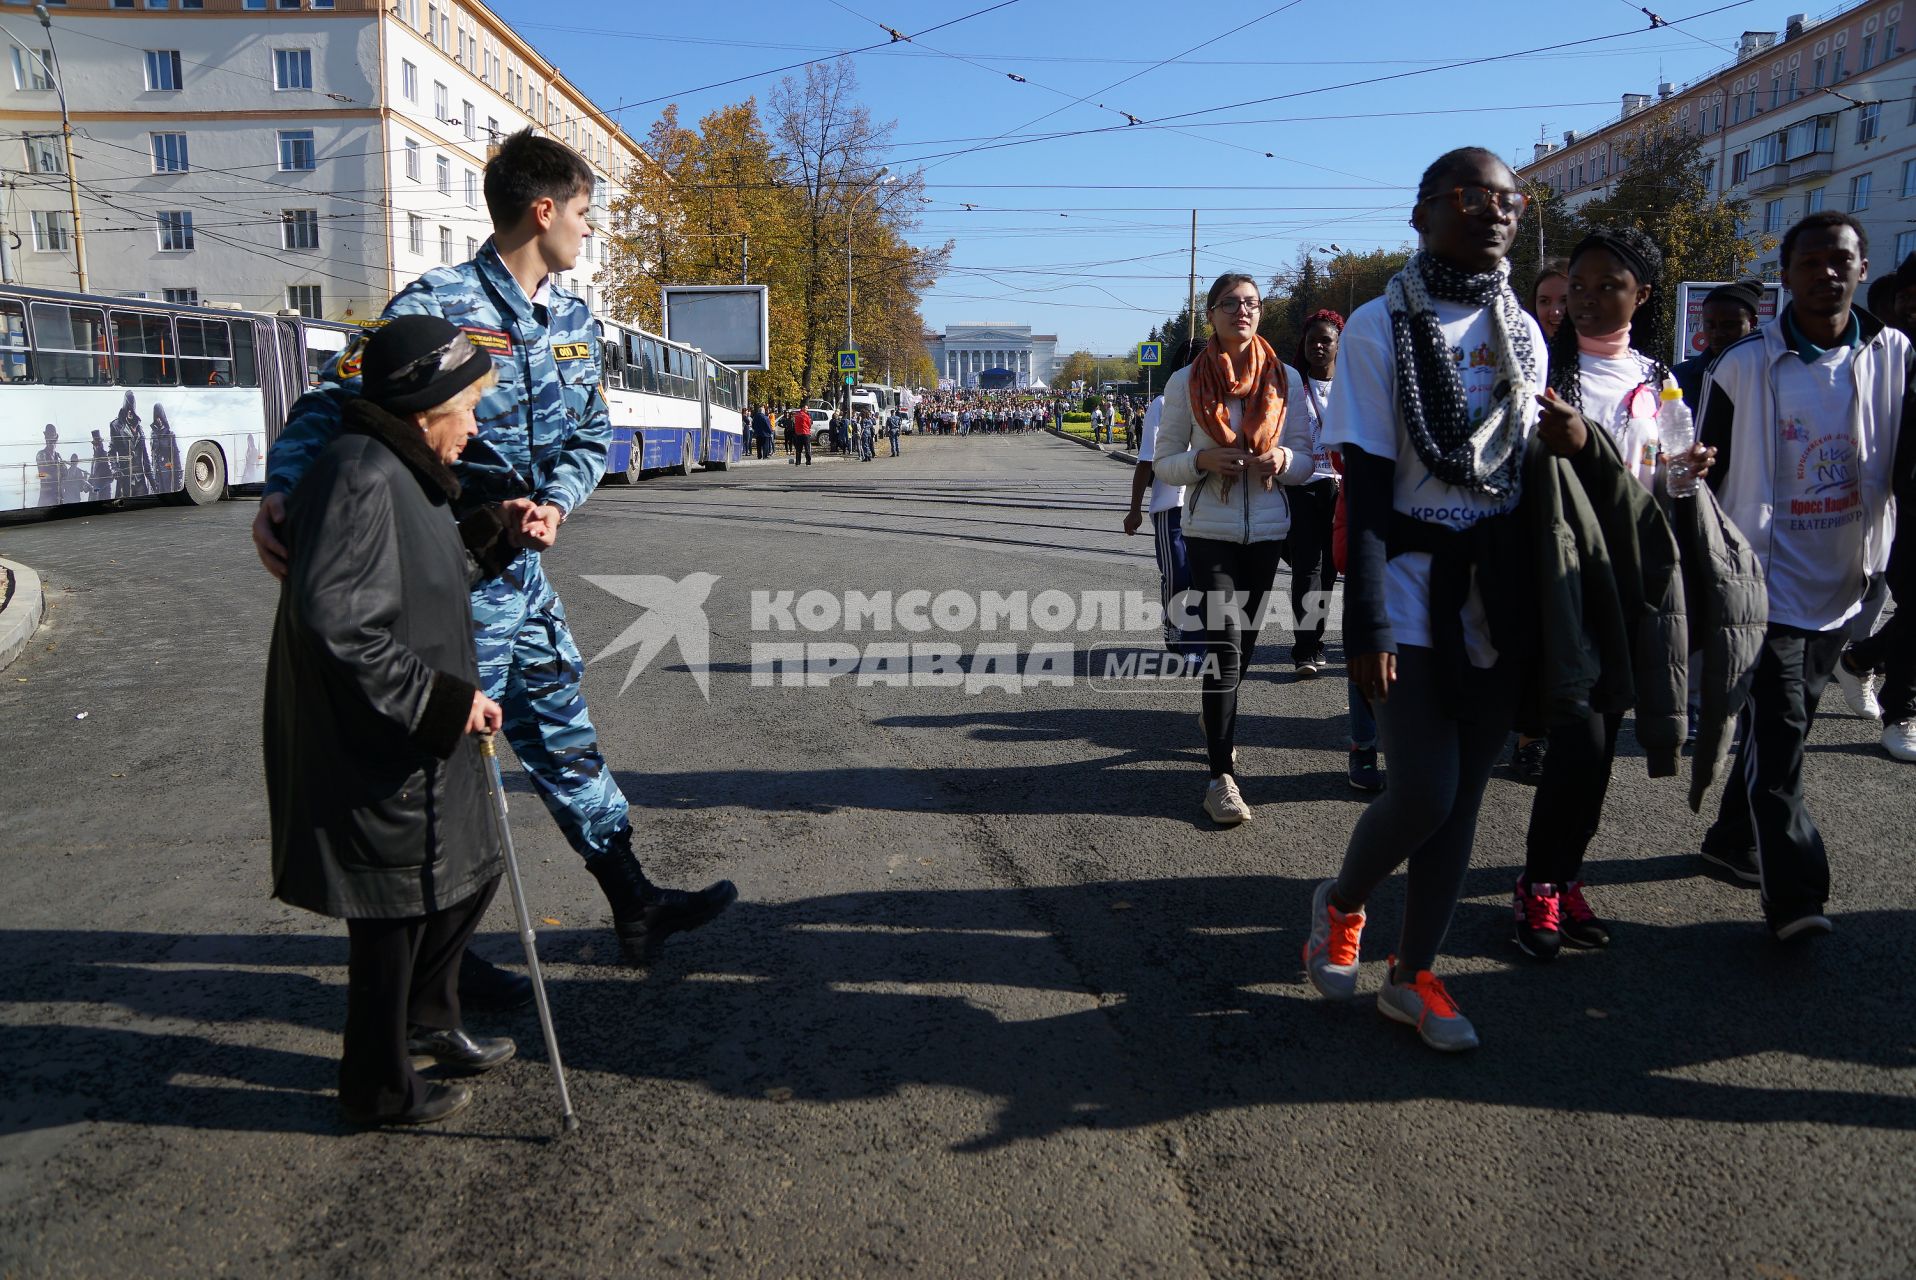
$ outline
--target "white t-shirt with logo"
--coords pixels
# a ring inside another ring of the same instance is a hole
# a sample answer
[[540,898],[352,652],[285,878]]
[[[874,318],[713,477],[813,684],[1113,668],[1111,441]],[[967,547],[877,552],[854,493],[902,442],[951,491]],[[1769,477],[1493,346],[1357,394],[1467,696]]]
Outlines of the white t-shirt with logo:
[[1627,468],[1647,488],[1653,488],[1660,439],[1657,424],[1660,388],[1651,384],[1656,370],[1652,360],[1632,350],[1621,357],[1602,358],[1580,353],[1578,366],[1583,416],[1602,427],[1615,444]]
[[[1135,456],[1140,463],[1154,462],[1155,437],[1160,423],[1164,399],[1161,394],[1153,398],[1143,414],[1139,446]],[[1163,511],[1183,507],[1184,487],[1171,485],[1157,478],[1155,468],[1147,511],[1154,515]]]
[[[1390,318],[1384,297],[1360,307],[1347,324],[1340,341],[1336,370],[1337,397],[1327,404],[1322,442],[1327,447],[1352,445],[1373,456],[1395,461],[1393,510],[1416,519],[1460,530],[1514,508],[1516,499],[1496,497],[1446,484],[1430,474],[1420,459],[1401,420]],[[1467,411],[1474,426],[1488,414],[1500,376],[1489,311],[1467,304],[1433,300],[1433,308],[1465,389]],[[1385,609],[1397,644],[1432,647],[1429,613],[1431,557],[1428,553],[1404,553],[1388,560]],[[1462,613],[1466,653],[1474,666],[1488,669],[1497,661],[1474,570],[1470,591]],[[1524,441],[1535,430],[1541,384],[1523,390],[1517,404]],[[1547,356],[1540,328],[1525,314],[1539,378],[1547,380]]]
[[1864,582],[1865,517],[1856,431],[1852,411],[1854,396],[1853,348],[1844,343],[1807,363],[1793,353],[1774,365],[1777,398],[1775,503],[1766,563],[1771,621],[1818,632],[1837,629],[1858,615]]
[[1330,380],[1318,380],[1299,370],[1293,385],[1303,391],[1300,397],[1301,405],[1292,405],[1294,411],[1300,407],[1308,416],[1314,464],[1310,480],[1335,479],[1338,475],[1330,460],[1331,450],[1323,439],[1324,421],[1320,408],[1327,412],[1334,383]]

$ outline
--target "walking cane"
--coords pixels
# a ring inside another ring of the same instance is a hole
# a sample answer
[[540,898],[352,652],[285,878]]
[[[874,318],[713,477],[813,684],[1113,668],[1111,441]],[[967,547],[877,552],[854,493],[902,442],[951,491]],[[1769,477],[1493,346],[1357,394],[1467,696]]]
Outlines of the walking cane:
[[492,791],[504,841],[507,880],[516,915],[529,973],[532,981],[539,1020],[561,1104],[563,1130],[570,1133],[580,1127],[571,1103],[536,949],[534,931],[521,880],[510,830],[502,778],[492,733],[481,736],[480,749],[488,764]]

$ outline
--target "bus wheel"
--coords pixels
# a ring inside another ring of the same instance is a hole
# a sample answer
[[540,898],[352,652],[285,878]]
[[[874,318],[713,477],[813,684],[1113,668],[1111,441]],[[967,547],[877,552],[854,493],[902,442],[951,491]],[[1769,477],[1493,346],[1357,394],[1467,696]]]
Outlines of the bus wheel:
[[204,505],[217,501],[224,496],[226,485],[226,468],[222,452],[208,441],[195,442],[188,450],[184,462],[184,486],[175,499],[183,504]]
[[676,465],[667,469],[667,474],[682,477],[689,477],[692,473],[693,465],[689,452],[682,452],[680,460]]
[[702,464],[703,469],[707,471],[718,472],[728,471],[729,463],[723,460],[712,460]]

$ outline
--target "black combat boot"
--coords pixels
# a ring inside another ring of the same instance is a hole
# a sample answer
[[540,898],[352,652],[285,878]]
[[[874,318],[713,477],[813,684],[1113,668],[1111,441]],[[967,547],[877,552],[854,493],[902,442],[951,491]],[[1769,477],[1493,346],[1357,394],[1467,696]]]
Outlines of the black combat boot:
[[675,933],[699,928],[718,916],[738,897],[735,885],[725,879],[695,893],[655,886],[647,879],[631,849],[631,829],[624,828],[614,836],[610,849],[586,863],[598,880],[613,911],[615,929],[625,961],[638,966],[651,963],[665,939]]

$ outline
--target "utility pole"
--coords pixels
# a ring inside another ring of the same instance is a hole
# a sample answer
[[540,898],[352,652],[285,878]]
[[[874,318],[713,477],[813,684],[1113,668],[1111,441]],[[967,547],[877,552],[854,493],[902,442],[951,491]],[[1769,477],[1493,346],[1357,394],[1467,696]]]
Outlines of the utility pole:
[[[854,218],[858,205],[892,180],[888,175],[888,168],[881,168],[878,172],[876,182],[853,201],[847,211],[846,234],[847,307],[845,350],[853,350],[853,260],[852,251]],[[852,382],[841,378],[845,420],[849,430],[851,410]]]
[[1195,308],[1196,288],[1195,256],[1196,252],[1197,212],[1194,208],[1191,218],[1191,225],[1189,290],[1187,301],[1187,340],[1194,343],[1196,331],[1196,312]]
[[49,73],[53,80],[61,113],[64,154],[74,238],[76,279],[79,291],[86,292],[88,287],[82,220],[72,146],[72,128],[48,10],[44,3],[34,5],[34,11],[46,32],[49,52],[52,62]]

